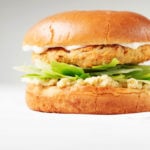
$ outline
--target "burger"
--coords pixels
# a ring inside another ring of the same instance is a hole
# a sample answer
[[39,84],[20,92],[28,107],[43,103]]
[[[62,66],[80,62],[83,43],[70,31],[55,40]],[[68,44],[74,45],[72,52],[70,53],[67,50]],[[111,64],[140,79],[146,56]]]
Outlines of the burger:
[[97,10],[95,11],[72,11],[60,13],[48,17],[42,20],[29,29],[24,38],[23,45],[23,50],[28,51],[32,51],[32,65],[25,65],[17,68],[25,73],[22,77],[22,81],[27,82],[26,95],[26,101],[28,106],[33,110],[52,113],[64,113],[87,114],[118,114],[142,112],[150,111],[150,65],[147,64],[150,59],[150,20],[142,15],[133,12],[123,11],[115,11]]

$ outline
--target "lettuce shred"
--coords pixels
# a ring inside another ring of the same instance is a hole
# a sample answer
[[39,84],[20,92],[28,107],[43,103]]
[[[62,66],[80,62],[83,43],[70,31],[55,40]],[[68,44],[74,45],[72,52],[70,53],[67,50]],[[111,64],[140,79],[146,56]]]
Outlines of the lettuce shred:
[[16,69],[25,73],[26,74],[21,77],[26,78],[31,78],[29,79],[36,78],[42,80],[54,79],[69,78],[73,80],[76,80],[80,78],[84,79],[89,77],[96,76],[104,75],[104,74],[108,75],[114,79],[115,80],[125,80],[130,78],[134,78],[138,80],[141,80],[146,82],[150,82],[150,66],[148,65],[142,65],[124,64],[125,65],[119,64],[119,62],[115,57],[110,63],[106,64],[98,65],[99,66],[94,66],[91,68],[82,68],[77,66],[59,62],[53,61],[49,64],[45,63],[40,61],[38,64],[31,66],[21,66],[16,68]]

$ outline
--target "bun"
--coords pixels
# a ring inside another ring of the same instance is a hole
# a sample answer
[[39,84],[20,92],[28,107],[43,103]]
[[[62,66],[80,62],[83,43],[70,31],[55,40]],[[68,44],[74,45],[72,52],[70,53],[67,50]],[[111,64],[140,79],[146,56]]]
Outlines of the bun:
[[[110,45],[110,48],[106,51],[100,49],[96,51],[95,52],[93,47],[99,45],[103,48],[103,44],[124,44],[136,42],[150,42],[150,20],[142,15],[136,13],[123,11],[72,11],[58,14],[46,18],[38,23],[29,30],[25,36],[23,44],[28,47],[33,46],[38,49],[54,47],[53,51],[48,51],[44,54],[37,54],[38,58],[41,57],[45,61],[50,61],[54,59],[59,59],[63,62],[85,67],[90,67],[94,65],[99,65],[104,62],[112,60],[110,57],[119,59],[127,55],[123,60],[135,57],[132,61],[126,63],[136,63],[142,61],[140,58],[147,60],[149,55],[144,55],[150,52],[144,47],[141,48],[141,55],[138,48],[136,51],[137,54],[131,55],[128,51],[131,49],[122,47],[116,48],[115,45]],[[60,88],[56,86],[45,86],[33,84],[28,84],[26,92],[26,97],[27,105],[32,109],[37,111],[57,113],[98,114],[120,114],[150,111],[150,90],[142,90],[125,88],[101,87],[97,87],[90,85],[75,85],[64,88]],[[76,52],[78,53],[67,52],[69,57],[67,58],[66,52],[61,48],[62,51],[56,55],[56,51],[61,47],[65,47],[66,46],[82,46],[84,47]],[[113,49],[116,56],[114,57],[112,49]],[[96,52],[102,50],[102,54]],[[83,48],[87,45],[88,50]],[[101,63],[97,60],[103,60]],[[111,52],[107,53],[109,49]],[[136,55],[138,60],[136,62]]]
[[44,86],[28,84],[26,94],[27,105],[32,109],[38,111],[47,112],[68,113],[101,114],[117,114],[128,113],[141,112],[150,111],[150,92],[145,90],[130,89],[124,88],[115,88],[105,87],[105,88],[90,86],[73,86],[61,89],[55,86],[44,87]]
[[146,42],[150,41],[150,23],[149,19],[139,14],[131,12],[121,11],[73,11],[69,12],[65,12],[48,17],[41,21],[30,29],[25,36],[24,41],[24,45],[48,46],[55,47],[63,46],[78,45],[90,45],[109,44],[113,44],[137,42]]

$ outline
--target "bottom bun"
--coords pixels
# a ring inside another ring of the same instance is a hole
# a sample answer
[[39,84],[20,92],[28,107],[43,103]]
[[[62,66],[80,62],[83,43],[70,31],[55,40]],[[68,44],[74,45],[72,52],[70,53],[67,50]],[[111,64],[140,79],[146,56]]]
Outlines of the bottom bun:
[[56,113],[66,113],[87,114],[119,114],[128,113],[143,112],[150,111],[150,91],[146,90],[131,89],[123,88],[100,87],[88,86],[72,86],[64,88],[59,88],[56,86],[43,86],[39,85],[29,84],[27,87],[26,93],[26,97],[27,105],[32,109],[38,111]]

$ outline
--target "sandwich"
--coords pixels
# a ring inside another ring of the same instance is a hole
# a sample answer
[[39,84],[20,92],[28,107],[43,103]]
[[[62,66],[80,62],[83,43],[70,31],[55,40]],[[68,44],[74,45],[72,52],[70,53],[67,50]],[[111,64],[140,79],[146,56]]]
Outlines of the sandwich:
[[26,65],[16,68],[25,74],[21,77],[23,81],[27,83],[26,94],[26,101],[28,106],[33,110],[42,112],[57,113],[91,114],[122,114],[129,113],[146,112],[150,111],[150,66],[148,62],[150,59],[150,20],[142,15],[133,12],[123,11],[115,11],[98,10],[94,11],[72,11],[60,13],[50,16],[42,20],[29,29],[25,35],[23,43],[23,50],[28,51],[32,51],[32,65]]

